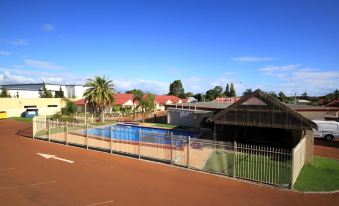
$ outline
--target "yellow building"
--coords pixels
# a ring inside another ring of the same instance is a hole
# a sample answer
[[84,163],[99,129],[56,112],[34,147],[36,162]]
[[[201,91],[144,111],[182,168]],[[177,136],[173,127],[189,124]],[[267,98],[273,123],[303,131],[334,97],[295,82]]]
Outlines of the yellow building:
[[0,98],[0,110],[1,112],[5,112],[7,113],[6,117],[20,117],[24,112],[32,110],[36,110],[37,111],[39,115],[52,115],[58,112],[61,112],[61,108],[65,106],[67,104],[66,103],[65,99],[59,98]]

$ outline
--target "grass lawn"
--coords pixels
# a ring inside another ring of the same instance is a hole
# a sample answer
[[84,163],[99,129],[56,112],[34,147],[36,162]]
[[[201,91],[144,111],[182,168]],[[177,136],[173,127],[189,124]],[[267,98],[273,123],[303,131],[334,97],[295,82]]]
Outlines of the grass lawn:
[[[279,161],[264,156],[258,155],[251,155],[243,153],[238,152],[236,158],[236,177],[274,184],[280,185],[288,187],[291,181],[291,160]],[[227,152],[219,150],[214,152],[207,161],[204,167],[204,170],[228,175],[232,176],[234,171],[234,160],[235,156],[233,152]]]
[[11,117],[7,119],[10,119],[22,122],[31,123],[32,122],[32,118],[20,117]]
[[322,157],[316,156],[315,155],[313,165],[305,165],[302,169],[300,173],[294,186],[295,189],[301,191],[330,191],[339,190],[339,160]]
[[177,125],[163,124],[157,123],[153,123],[152,126],[165,128],[172,129],[177,127]]

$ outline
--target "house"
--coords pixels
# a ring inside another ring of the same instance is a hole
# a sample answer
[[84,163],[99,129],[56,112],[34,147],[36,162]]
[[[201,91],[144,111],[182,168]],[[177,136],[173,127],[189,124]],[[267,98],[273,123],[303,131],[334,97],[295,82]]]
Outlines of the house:
[[331,107],[339,107],[339,99],[335,99],[337,100],[334,100],[330,102],[327,104],[326,105],[326,106]]
[[28,84],[12,84],[0,85],[0,89],[4,86],[8,91],[10,93],[11,97],[16,97],[18,94],[20,98],[39,98],[40,96],[39,92],[42,91],[44,84],[46,88],[46,89],[50,91],[54,97],[56,91],[57,92],[61,89],[64,93],[65,98],[82,98],[83,94],[86,89],[83,85],[74,85],[76,84],[71,85],[61,84],[39,83],[30,83]]
[[[181,99],[175,96],[169,95],[156,95],[155,97],[156,111],[164,111],[165,109],[165,105],[179,104],[183,101]],[[133,94],[121,93],[116,93],[118,94],[114,94],[114,101],[115,99],[114,106],[118,105],[124,108],[133,108],[137,106],[139,102],[133,102]],[[78,111],[84,111],[85,99],[81,99],[77,101],[75,101],[75,103],[78,107]],[[112,112],[112,108],[109,108],[107,112]]]
[[164,111],[166,105],[173,105],[182,103],[182,100],[179,98],[175,96],[171,95],[156,95],[155,101],[156,105],[156,111]]

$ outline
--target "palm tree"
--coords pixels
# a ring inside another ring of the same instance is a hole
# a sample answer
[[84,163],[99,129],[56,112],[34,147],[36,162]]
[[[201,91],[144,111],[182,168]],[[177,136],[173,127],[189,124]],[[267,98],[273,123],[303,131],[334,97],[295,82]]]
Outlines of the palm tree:
[[133,122],[135,118],[135,115],[140,106],[140,104],[144,96],[144,93],[140,90],[134,90],[131,92],[133,95],[133,100],[132,98],[133,104],[133,106],[136,102],[140,103],[136,106],[134,106],[133,111]]
[[90,107],[94,109],[99,115],[99,119],[102,123],[104,120],[104,111],[107,107],[112,105],[114,102],[115,86],[112,81],[105,78],[105,76],[101,77],[96,76],[94,79],[88,79],[85,85],[85,87],[90,87],[84,92],[84,96],[87,102],[89,103]]

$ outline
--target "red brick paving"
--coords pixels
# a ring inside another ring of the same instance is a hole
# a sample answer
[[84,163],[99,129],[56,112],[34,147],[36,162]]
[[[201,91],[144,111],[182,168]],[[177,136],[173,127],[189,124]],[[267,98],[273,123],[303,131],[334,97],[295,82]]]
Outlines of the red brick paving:
[[[151,205],[220,205],[224,206],[229,205],[235,206],[240,205],[290,205],[325,206],[337,205],[339,200],[339,193],[331,194],[305,194],[274,188],[260,186],[230,179],[169,166],[94,151],[36,140],[26,137],[30,135],[30,124],[21,123],[9,120],[0,120],[0,205],[138,205],[142,206]],[[38,152],[57,155],[59,157],[76,161],[72,164],[50,159],[45,159],[37,155]]]

